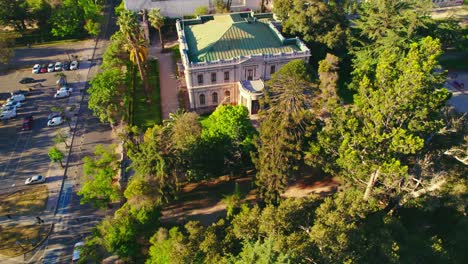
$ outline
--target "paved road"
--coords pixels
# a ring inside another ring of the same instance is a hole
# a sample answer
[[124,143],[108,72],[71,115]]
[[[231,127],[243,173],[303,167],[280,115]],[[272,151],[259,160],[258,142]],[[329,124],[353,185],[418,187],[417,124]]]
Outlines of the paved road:
[[[81,205],[78,197],[76,193],[80,186],[80,178],[82,175],[82,158],[86,155],[90,155],[97,144],[109,145],[113,143],[112,139],[111,130],[108,125],[101,124],[97,118],[93,116],[91,111],[87,108],[88,96],[86,95],[82,102],[76,130],[72,146],[70,158],[67,169],[66,178],[60,198],[56,218],[56,227],[53,233],[45,244],[46,248],[43,253],[39,258],[44,263],[68,263],[70,262],[74,244],[84,240],[94,226],[102,220],[106,214],[111,214],[106,210],[97,210],[86,205]],[[115,18],[113,15],[114,1],[110,0],[111,4],[106,7],[106,13],[111,12],[112,16],[108,18],[109,23],[98,42],[94,56],[94,60],[98,63],[90,70],[88,78],[89,79],[96,74],[102,61],[101,57],[107,45],[111,35],[117,30],[115,23]],[[37,260],[37,255],[32,257]]]

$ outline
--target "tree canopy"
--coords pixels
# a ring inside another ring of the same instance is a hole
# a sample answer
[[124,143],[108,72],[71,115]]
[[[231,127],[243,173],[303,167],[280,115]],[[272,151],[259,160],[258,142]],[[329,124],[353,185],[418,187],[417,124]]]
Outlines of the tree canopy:
[[271,79],[267,83],[267,89],[265,95],[264,110],[260,113],[261,117],[261,122],[259,132],[259,136],[255,142],[258,152],[255,157],[254,161],[257,171],[256,179],[262,198],[269,202],[277,203],[279,200],[279,196],[284,190],[293,172],[298,169],[302,161],[302,147],[310,133],[311,124],[314,119],[310,110],[312,100],[315,90],[311,82],[308,68],[304,61],[300,60],[295,60],[286,64],[278,71],[274,73]]
[[119,201],[121,197],[116,177],[120,168],[117,155],[112,146],[109,150],[101,145],[97,145],[94,151],[94,156],[92,157],[87,156],[83,158],[84,166],[83,184],[77,193],[81,196],[80,204],[89,203],[98,207],[104,208],[108,206],[109,203]]
[[121,73],[120,69],[116,68],[110,68],[98,73],[90,82],[91,86],[88,90],[89,96],[88,106],[93,112],[95,116],[99,118],[101,122],[108,122],[113,123],[122,119],[125,115],[124,100],[126,91],[125,82],[125,78]]

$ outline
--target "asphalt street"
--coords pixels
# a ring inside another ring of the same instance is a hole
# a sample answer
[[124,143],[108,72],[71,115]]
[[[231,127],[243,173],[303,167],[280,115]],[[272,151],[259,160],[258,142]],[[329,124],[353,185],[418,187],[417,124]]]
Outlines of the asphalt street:
[[[80,179],[82,176],[82,160],[84,156],[91,155],[96,145],[100,144],[105,145],[109,145],[113,143],[110,126],[99,122],[97,118],[93,116],[91,111],[87,108],[88,94],[84,95],[80,110],[70,153],[69,163],[67,167],[66,177],[61,195],[59,200],[54,231],[44,245],[45,249],[40,256],[36,251],[30,259],[41,261],[44,263],[69,263],[71,259],[74,244],[84,240],[86,236],[90,234],[91,230],[98,223],[107,215],[113,212],[109,210],[98,210],[86,205],[81,205],[79,198],[76,194],[80,187]],[[113,15],[114,5],[112,0],[109,0],[110,4],[106,6],[107,22],[104,26],[103,34],[98,40],[93,58],[94,66],[91,66],[87,80],[91,79],[97,72],[102,61],[102,55],[108,44],[110,37],[117,29],[115,23],[115,16]]]

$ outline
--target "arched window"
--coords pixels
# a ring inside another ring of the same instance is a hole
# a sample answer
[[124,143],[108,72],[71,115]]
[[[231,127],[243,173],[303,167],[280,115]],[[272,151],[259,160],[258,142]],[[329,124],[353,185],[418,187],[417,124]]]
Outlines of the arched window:
[[224,95],[225,97],[225,101],[226,103],[230,103],[231,102],[230,95],[230,91],[225,91]]
[[205,105],[205,95],[204,94],[200,94],[199,97],[200,105]]
[[212,103],[217,104],[218,102],[218,96],[217,92],[214,92],[212,95]]

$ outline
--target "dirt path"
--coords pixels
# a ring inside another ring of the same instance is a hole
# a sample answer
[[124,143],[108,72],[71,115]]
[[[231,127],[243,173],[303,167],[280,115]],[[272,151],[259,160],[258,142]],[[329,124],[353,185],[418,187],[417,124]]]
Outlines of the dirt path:
[[[236,178],[230,181],[227,175],[214,180],[188,184],[182,189],[178,200],[173,202],[163,209],[161,221],[168,224],[183,224],[191,220],[199,221],[204,225],[208,225],[225,216],[226,205],[222,202],[222,198],[226,195],[233,194],[236,182],[241,192],[245,195],[244,202],[252,203],[256,203],[256,192],[253,181],[253,175],[249,175],[251,176]],[[313,171],[308,171],[292,184],[288,187],[286,191],[282,196],[286,198],[297,198],[304,197],[313,193],[317,193],[325,195],[335,192],[339,184],[337,179],[323,177],[319,172]]]

